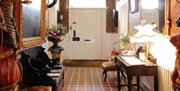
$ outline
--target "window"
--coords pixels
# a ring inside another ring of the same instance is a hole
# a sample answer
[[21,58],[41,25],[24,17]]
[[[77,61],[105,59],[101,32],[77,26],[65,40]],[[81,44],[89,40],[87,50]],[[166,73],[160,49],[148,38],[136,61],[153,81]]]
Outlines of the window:
[[154,9],[158,8],[159,4],[159,0],[142,0],[142,8],[145,9]]
[[72,8],[106,8],[106,0],[69,0],[69,7]]

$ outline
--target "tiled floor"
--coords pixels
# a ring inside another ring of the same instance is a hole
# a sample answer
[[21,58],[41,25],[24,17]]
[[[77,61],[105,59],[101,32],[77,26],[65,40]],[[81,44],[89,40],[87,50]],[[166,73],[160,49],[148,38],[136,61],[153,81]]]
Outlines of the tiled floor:
[[[108,81],[104,82],[101,73],[102,75],[102,69],[97,67],[65,67],[65,78],[64,87],[59,91],[117,91],[116,73],[117,72],[108,72],[108,75],[107,80]],[[127,91],[127,89],[126,88],[122,88],[125,89],[120,91]]]

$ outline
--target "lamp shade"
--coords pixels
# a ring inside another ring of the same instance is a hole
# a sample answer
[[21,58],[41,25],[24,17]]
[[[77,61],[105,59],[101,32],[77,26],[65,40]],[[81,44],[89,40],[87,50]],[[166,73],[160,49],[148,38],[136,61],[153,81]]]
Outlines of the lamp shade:
[[134,27],[134,28],[138,30],[138,32],[131,38],[131,42],[139,42],[152,41],[156,40],[156,36],[159,35],[160,35],[160,34],[152,30],[155,28],[156,28],[156,24],[146,24],[144,25],[138,25]]

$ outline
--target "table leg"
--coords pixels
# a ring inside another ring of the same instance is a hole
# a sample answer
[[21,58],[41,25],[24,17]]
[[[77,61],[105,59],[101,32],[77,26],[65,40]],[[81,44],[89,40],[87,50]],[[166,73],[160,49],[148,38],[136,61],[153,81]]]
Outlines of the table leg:
[[128,76],[128,91],[132,91],[132,76]]
[[154,91],[158,91],[158,76],[154,76]]
[[137,76],[137,91],[140,91],[139,80],[139,76]]
[[120,70],[117,66],[117,77],[118,81],[117,79],[118,83],[118,91],[122,90],[121,89],[121,85],[120,78]]

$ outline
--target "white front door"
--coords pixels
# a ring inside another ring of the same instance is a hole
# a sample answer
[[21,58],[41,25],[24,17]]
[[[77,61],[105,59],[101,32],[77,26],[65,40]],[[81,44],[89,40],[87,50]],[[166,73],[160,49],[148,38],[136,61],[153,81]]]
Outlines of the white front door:
[[[69,55],[68,58],[69,59],[102,59],[102,25],[103,27],[102,18],[102,14],[105,14],[104,9],[83,9],[85,8],[80,9],[74,8],[70,8],[69,11],[69,29],[70,27],[69,34],[70,35],[69,37],[68,46],[70,47],[72,47],[67,50],[66,48],[65,51],[72,51],[70,52],[66,52],[65,56]],[[77,39],[77,40],[73,41],[73,37],[76,37]],[[79,41],[78,39],[79,38]]]

